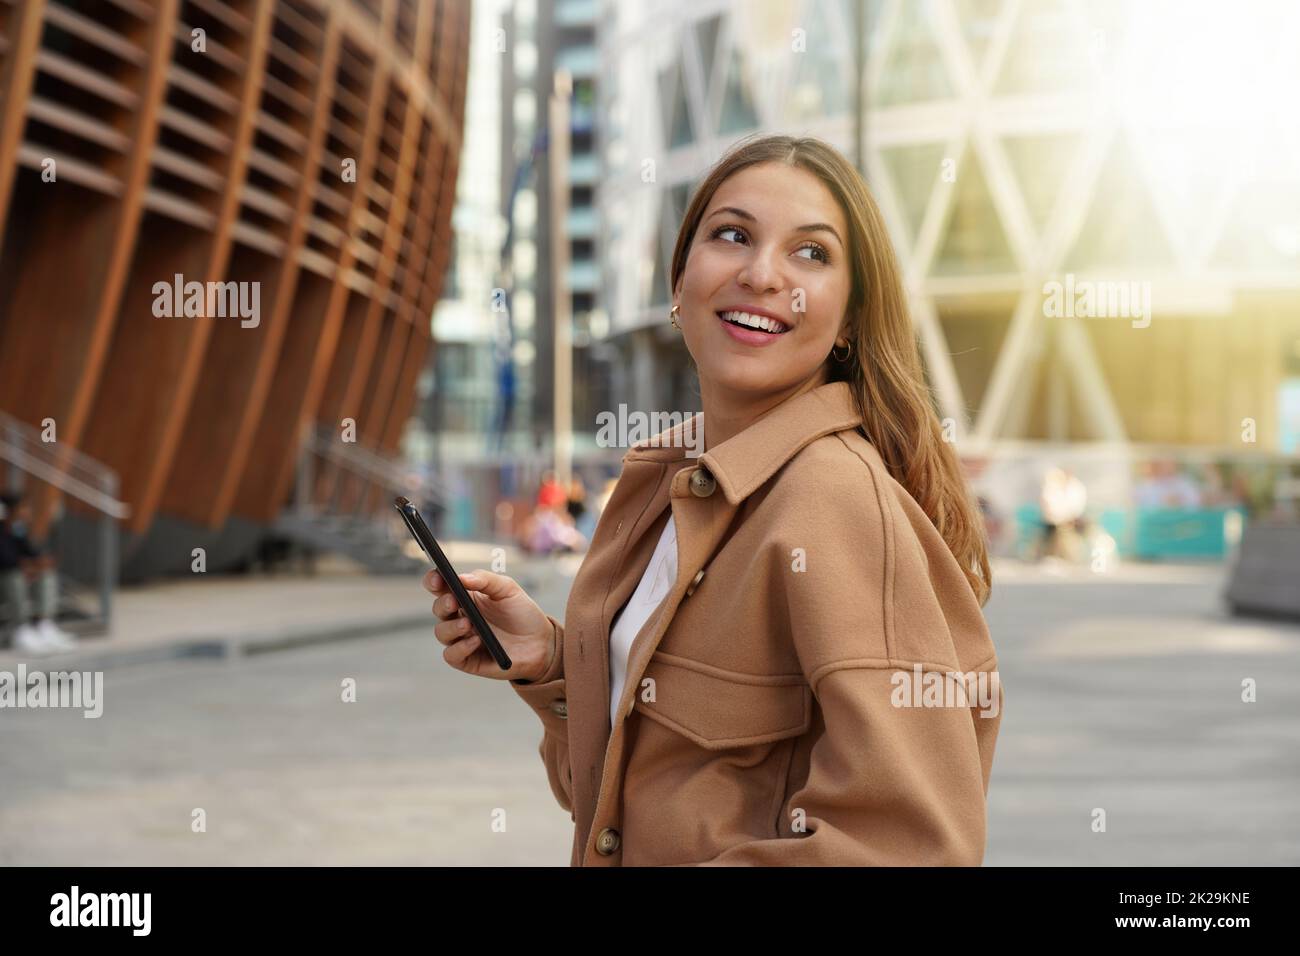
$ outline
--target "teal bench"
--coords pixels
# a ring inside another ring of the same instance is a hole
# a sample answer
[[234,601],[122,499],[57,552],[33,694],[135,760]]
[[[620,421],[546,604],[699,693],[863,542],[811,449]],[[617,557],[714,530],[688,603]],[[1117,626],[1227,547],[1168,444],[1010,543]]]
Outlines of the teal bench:
[[[1128,509],[1111,508],[1089,517],[1114,539],[1121,557],[1149,560],[1222,558],[1227,554],[1229,543],[1227,530],[1230,515],[1238,514],[1244,524],[1247,513],[1243,506],[1183,509],[1140,507]],[[1015,509],[1017,556],[1026,557],[1041,534],[1041,508],[1036,504],[1026,504]]]

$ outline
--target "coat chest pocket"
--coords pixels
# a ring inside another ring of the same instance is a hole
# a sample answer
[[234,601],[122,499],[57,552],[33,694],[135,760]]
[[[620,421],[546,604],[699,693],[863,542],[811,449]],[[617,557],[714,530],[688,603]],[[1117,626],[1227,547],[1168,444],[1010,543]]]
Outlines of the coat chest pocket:
[[[711,751],[767,743],[801,735],[810,728],[812,713],[812,693],[802,675],[749,675],[723,669],[656,651],[649,661],[635,699],[634,710]],[[647,701],[645,679],[652,677],[655,699]]]

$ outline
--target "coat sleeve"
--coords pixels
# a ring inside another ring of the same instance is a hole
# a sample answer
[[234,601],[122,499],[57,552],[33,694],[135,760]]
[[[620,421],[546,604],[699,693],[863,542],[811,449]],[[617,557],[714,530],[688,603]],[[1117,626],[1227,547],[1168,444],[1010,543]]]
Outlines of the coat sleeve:
[[[822,495],[793,495],[782,504],[795,519],[777,543],[775,560],[793,644],[816,703],[810,748],[801,740],[794,759],[801,785],[793,788],[781,804],[774,837],[736,844],[702,865],[812,865],[816,866],[981,865],[986,843],[986,798],[1004,697],[992,644],[979,604],[945,542],[908,492],[877,468],[834,479]],[[806,569],[792,572],[789,554],[798,547],[805,552]],[[914,692],[928,683],[939,695]]]
[[574,816],[567,722],[567,705],[563,661],[564,626],[551,615],[547,616],[555,631],[555,645],[554,656],[545,673],[535,681],[511,680],[512,689],[538,714],[544,729],[538,751],[546,770],[550,787],[560,807]]

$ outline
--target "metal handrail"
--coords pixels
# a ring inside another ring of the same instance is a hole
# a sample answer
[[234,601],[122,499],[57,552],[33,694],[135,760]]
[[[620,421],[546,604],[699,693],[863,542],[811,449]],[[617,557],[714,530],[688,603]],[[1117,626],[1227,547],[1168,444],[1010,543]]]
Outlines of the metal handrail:
[[[27,473],[57,488],[64,493],[81,501],[103,514],[121,521],[130,515],[130,506],[109,494],[93,488],[84,482],[71,476],[48,462],[42,461],[0,439],[0,457]],[[107,483],[116,483],[111,479],[105,478]]]
[[304,430],[300,459],[298,487],[299,497],[297,504],[299,511],[307,511],[311,485],[310,456],[314,454],[330,461],[346,472],[387,488],[441,503],[444,498],[442,491],[434,484],[413,473],[397,460],[357,444],[341,442],[330,428],[307,426]]
[[[39,429],[0,410],[0,433],[13,447],[6,459],[24,470],[42,469],[39,477],[100,511],[122,518],[127,513],[117,514],[115,510],[128,507],[112,495],[118,484],[115,472],[87,454],[65,444],[45,442],[39,438]],[[22,463],[13,459],[24,455]]]
[[405,487],[408,483],[408,473],[392,459],[385,458],[362,446],[338,441],[332,438],[332,432],[321,430],[311,435],[309,441],[312,450],[352,470],[363,473],[369,478],[394,487]]

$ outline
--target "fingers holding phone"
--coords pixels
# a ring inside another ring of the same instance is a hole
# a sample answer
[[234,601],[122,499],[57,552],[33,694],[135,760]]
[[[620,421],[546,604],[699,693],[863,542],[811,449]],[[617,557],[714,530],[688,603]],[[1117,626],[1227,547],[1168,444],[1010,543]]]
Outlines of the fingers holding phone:
[[445,646],[443,659],[456,669],[476,675],[501,679],[532,679],[543,673],[551,658],[554,630],[545,614],[516,581],[505,575],[483,570],[459,574],[459,581],[498,640],[509,654],[513,664],[509,671],[502,671],[484,646],[471,621],[464,615],[455,596],[438,570],[432,568],[423,578],[423,587],[436,596],[432,609],[437,622],[434,628],[435,637]]

